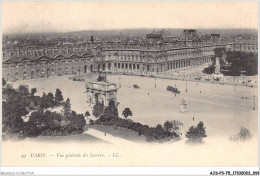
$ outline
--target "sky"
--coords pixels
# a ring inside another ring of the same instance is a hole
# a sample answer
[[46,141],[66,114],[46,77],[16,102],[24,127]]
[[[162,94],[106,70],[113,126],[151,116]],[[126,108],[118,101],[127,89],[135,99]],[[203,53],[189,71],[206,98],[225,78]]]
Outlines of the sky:
[[149,28],[195,28],[211,28],[209,29],[220,28],[224,29],[231,28],[249,28],[258,29],[258,11],[257,2],[117,2],[112,2],[2,2],[2,23],[1,25],[3,34],[16,33],[41,32],[65,32],[85,30],[99,30],[122,29]]

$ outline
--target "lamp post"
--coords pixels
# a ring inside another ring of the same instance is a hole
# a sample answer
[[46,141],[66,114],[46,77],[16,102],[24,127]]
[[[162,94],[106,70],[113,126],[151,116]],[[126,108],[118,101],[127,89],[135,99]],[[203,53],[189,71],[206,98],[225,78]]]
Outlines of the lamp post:
[[255,95],[253,95],[253,110],[255,110]]
[[121,88],[121,78],[119,76],[119,88]]
[[155,79],[155,89],[156,87],[156,77]]
[[187,81],[186,83],[186,93],[187,91]]

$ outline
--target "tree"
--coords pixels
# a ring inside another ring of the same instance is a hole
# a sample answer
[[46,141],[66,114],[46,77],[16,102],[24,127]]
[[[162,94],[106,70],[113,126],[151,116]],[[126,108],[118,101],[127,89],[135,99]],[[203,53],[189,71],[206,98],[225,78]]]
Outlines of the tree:
[[37,90],[36,88],[32,88],[31,90],[31,94],[34,98],[34,94],[38,91]]
[[108,103],[110,104],[106,107],[105,108],[103,114],[115,117],[118,117],[118,110],[116,106],[114,101],[112,100]]
[[132,110],[131,112],[130,108],[125,108],[123,112],[122,113],[123,116],[127,119],[128,116],[132,116]]
[[157,130],[164,131],[164,130],[161,124],[158,124],[156,127]]
[[34,100],[34,106],[38,106],[38,101],[36,100]]
[[171,120],[173,130],[174,132],[178,132],[178,131],[180,128],[181,125],[182,127],[183,123],[177,120],[173,120],[172,122]]
[[4,115],[3,118],[2,122],[3,124],[2,123],[3,127],[2,130],[3,132],[7,132],[11,134],[20,132],[22,126],[24,122],[23,121],[21,118],[21,117],[18,116],[14,113],[12,113],[8,115]]
[[48,105],[47,96],[45,92],[43,92],[43,94],[40,100],[40,108],[48,108]]
[[7,82],[6,81],[3,77],[2,79],[2,86],[5,86]]
[[23,95],[27,96],[29,94],[29,90],[27,85],[19,85],[18,89],[19,90],[17,91]]
[[229,136],[231,137],[229,139],[234,142],[244,141],[244,142],[252,137],[252,135],[249,130],[250,129],[248,129],[244,127],[240,127],[240,131],[238,132],[239,133],[233,136]]
[[239,132],[238,135],[241,140],[245,140],[251,138],[252,136],[250,132],[247,128],[243,127],[241,127]]
[[165,130],[170,132],[173,133],[177,133],[180,128],[180,126],[184,125],[182,124],[183,123],[177,120],[172,120],[174,121],[166,121],[164,124],[164,128]]
[[57,87],[55,94],[55,102],[57,103],[59,103],[64,100],[63,99],[62,93]]
[[72,111],[70,115],[70,123],[69,127],[72,129],[76,129],[77,130],[81,129],[82,131],[82,129],[86,124],[86,122],[83,115],[81,114],[77,115],[75,111]]
[[70,115],[71,107],[70,99],[68,97],[66,101],[67,102],[65,102],[63,107],[64,115],[68,117]]
[[52,93],[50,91],[47,95],[48,107],[53,107],[55,104],[54,97]]
[[203,138],[207,137],[205,129],[203,122],[200,121],[198,125],[196,126],[191,126],[187,132],[186,131],[186,136],[189,140],[191,142],[197,142],[201,143],[202,142],[202,138]]
[[238,76],[242,73],[249,76],[256,75],[258,72],[258,59],[257,55],[253,54],[254,53],[249,53],[237,51],[228,51],[226,54],[226,60],[228,63],[229,64],[222,69],[226,71],[223,72],[224,75],[229,75],[233,76],[234,75],[238,75]]
[[85,116],[89,117],[90,115],[89,111],[86,111]]
[[38,135],[39,135],[39,131],[37,127],[34,123],[27,121],[29,122],[24,123],[22,129],[22,133],[26,136],[34,137]]
[[171,123],[168,121],[167,120],[164,124],[164,128],[166,131],[170,131],[173,127],[172,123]]
[[42,108],[46,108],[53,107],[55,104],[54,97],[52,93],[50,91],[46,96],[46,92],[45,94],[44,92],[40,100],[40,107]]
[[[40,128],[41,127],[45,125],[43,125],[44,121],[44,116],[45,112],[42,110],[37,110],[39,111],[35,111],[31,113],[29,120],[30,122],[35,124],[36,126]],[[50,118],[49,116],[48,118]]]
[[104,105],[98,102],[94,105],[92,114],[97,118],[98,117],[102,114],[104,109]]

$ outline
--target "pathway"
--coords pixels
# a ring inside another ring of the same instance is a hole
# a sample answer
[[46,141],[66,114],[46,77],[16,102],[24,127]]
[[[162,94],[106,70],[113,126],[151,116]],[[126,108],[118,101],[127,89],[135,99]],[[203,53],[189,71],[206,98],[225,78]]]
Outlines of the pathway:
[[105,133],[98,130],[89,128],[88,130],[84,132],[84,133],[95,137],[110,143],[118,145],[122,144],[131,146],[132,145],[136,145],[137,143],[131,141],[118,137],[116,137],[110,134],[106,133],[106,136]]

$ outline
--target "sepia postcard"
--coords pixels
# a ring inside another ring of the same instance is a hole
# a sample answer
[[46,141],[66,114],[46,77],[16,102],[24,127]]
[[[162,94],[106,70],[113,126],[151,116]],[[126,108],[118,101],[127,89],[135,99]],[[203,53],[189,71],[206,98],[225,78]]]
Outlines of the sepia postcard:
[[[179,167],[202,166],[259,167],[258,138],[258,6],[257,1],[245,2],[227,1],[219,2],[215,1],[181,2],[167,1],[129,2],[111,1],[101,2],[89,1],[71,2],[73,1],[55,2],[48,1],[30,2],[1,2],[1,36],[2,103],[1,107],[2,115],[1,165],[4,167],[63,166],[164,166]],[[250,173],[259,175],[258,171]]]

